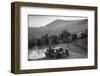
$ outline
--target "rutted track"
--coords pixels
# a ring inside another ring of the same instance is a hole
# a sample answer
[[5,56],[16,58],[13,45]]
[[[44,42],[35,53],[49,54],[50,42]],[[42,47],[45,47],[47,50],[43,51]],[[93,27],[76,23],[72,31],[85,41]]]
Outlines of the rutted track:
[[[67,57],[62,58],[63,59],[74,59],[83,58],[87,58],[87,54],[88,54],[86,49],[82,48],[78,46],[74,43],[65,43],[67,44],[62,43],[64,44],[60,44],[55,47],[57,47],[68,48],[69,50],[69,56]],[[34,49],[29,52],[29,58],[27,59],[32,60],[52,60],[52,58],[48,58],[45,56],[45,52],[47,48],[42,49],[37,51],[35,50]],[[58,57],[58,59],[59,59],[59,58]],[[61,58],[60,58],[60,59],[61,59]]]

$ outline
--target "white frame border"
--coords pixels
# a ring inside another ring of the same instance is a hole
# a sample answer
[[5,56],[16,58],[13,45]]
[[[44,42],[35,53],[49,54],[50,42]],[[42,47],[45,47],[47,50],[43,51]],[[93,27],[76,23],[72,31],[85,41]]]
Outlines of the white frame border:
[[[94,13],[96,13],[92,10],[83,10],[69,9],[65,9],[49,8],[33,7],[21,7],[20,10],[20,19],[21,17],[20,22],[20,69],[24,70],[27,69],[36,69],[51,68],[67,67],[84,66],[91,66],[95,64],[94,61],[94,52],[95,54],[94,49],[94,25],[95,27],[94,23],[95,25],[94,20]],[[28,25],[27,26],[28,22],[27,18],[28,19],[27,17],[28,17],[27,15],[29,14],[44,15],[53,15],[68,16],[73,16],[71,15],[78,16],[84,16],[88,17],[88,44],[89,42],[88,47],[88,58],[86,59],[76,59],[60,60],[55,60],[51,61],[53,60],[47,61],[49,60],[45,61],[47,60],[43,61],[28,61],[27,54],[28,56],[28,42],[27,44],[28,36],[27,38],[28,34],[28,27],[27,29]]]

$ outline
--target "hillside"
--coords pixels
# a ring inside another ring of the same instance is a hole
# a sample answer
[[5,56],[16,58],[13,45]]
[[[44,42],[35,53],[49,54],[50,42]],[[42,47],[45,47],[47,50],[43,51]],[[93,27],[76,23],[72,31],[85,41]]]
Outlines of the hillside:
[[87,19],[81,20],[63,20],[60,19],[56,20],[52,22],[47,25],[40,27],[28,27],[28,35],[29,39],[41,37],[43,35],[47,33],[50,34],[58,34],[62,32],[60,31],[67,30],[71,33],[74,33],[81,32],[87,29],[88,25],[88,20]]

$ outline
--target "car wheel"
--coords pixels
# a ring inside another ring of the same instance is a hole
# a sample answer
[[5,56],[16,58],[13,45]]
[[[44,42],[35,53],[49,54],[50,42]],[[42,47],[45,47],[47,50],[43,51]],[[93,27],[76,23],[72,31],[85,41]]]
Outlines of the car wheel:
[[48,57],[49,59],[49,57],[48,53],[45,52],[46,57]]
[[57,59],[57,55],[55,53],[53,57],[55,58],[53,59]]

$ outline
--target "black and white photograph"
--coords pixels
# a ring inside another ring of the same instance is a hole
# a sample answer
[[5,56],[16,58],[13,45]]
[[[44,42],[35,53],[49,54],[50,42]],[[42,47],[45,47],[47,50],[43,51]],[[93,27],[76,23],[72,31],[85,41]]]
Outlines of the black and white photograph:
[[47,60],[64,59],[75,59],[84,58],[88,58],[88,18],[86,17],[81,17],[65,16],[61,16],[45,15],[28,15],[28,61],[39,60]]
[[15,74],[35,73],[52,72],[68,71],[81,70],[93,69],[97,69],[97,64],[98,58],[97,60],[98,55],[97,46],[98,38],[97,40],[98,29],[97,24],[98,18],[97,11],[98,13],[97,7],[93,6],[70,5],[60,4],[39,3],[25,2],[14,2],[12,3],[11,4],[11,51],[11,72]]

